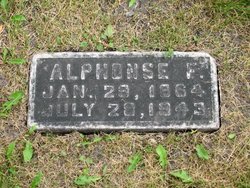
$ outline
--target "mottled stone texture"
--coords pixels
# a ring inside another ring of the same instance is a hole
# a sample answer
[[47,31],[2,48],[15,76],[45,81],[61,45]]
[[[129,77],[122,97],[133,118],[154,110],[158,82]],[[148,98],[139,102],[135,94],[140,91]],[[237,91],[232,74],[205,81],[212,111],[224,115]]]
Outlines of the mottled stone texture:
[[33,57],[30,78],[30,95],[28,125],[36,124],[38,130],[64,132],[75,130],[86,132],[101,131],[109,132],[119,130],[152,131],[185,130],[190,129],[197,129],[206,131],[219,129],[219,108],[216,65],[214,59],[206,53],[198,52],[175,52],[172,58],[164,57],[164,53],[158,52],[139,52],[125,53],[119,52],[89,53],[83,53],[65,52],[63,53],[48,53],[38,54]]

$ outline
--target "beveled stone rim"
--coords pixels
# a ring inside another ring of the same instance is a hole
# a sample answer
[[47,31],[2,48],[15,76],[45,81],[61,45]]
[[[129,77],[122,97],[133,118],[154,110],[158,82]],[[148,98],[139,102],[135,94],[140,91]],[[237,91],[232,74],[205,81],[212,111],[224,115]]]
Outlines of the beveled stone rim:
[[[108,57],[110,58],[119,56],[128,58],[131,57],[141,57],[146,56],[161,57],[165,57],[165,52],[157,52],[153,51],[149,52],[119,52],[113,51],[115,52],[55,52],[51,53],[45,52],[35,54],[32,58],[31,68],[30,72],[29,93],[28,121],[28,127],[35,125],[39,131],[67,132],[75,131],[86,132],[103,131],[107,132],[118,131],[128,131],[157,132],[161,131],[163,132],[173,130],[179,131],[184,130],[188,130],[195,129],[203,131],[213,131],[219,129],[220,125],[219,112],[219,93],[217,77],[217,73],[216,62],[214,58],[205,52],[181,52],[175,51],[173,54],[174,57],[191,57],[193,58],[206,57],[210,59],[211,69],[212,95],[214,100],[212,105],[213,109],[212,108],[213,115],[212,113],[213,120],[208,123],[210,124],[202,124],[202,125],[182,123],[181,125],[173,124],[163,127],[165,126],[156,125],[148,126],[132,125],[130,121],[122,122],[124,124],[120,126],[105,125],[107,124],[100,123],[101,121],[88,121],[82,122],[77,126],[46,124],[37,123],[34,118],[34,100],[35,96],[36,76],[36,70],[38,62],[37,59],[52,58],[99,58]],[[139,124],[141,122],[146,123],[155,123],[151,121],[138,121]],[[92,125],[98,123],[98,125]]]

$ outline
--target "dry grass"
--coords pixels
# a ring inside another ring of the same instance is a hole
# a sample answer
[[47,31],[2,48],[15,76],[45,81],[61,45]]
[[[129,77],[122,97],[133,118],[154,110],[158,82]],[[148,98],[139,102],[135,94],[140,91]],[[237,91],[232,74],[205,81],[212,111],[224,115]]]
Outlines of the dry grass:
[[[213,133],[162,133],[148,134],[126,133],[112,133],[118,137],[112,141],[102,141],[86,147],[78,146],[84,139],[93,137],[93,135],[87,135],[83,138],[77,133],[62,135],[43,135],[39,133],[29,136],[25,136],[27,131],[26,124],[29,63],[24,65],[18,66],[6,64],[0,65],[0,75],[4,76],[8,82],[7,86],[0,88],[0,96],[7,96],[12,92],[18,90],[25,90],[26,96],[21,105],[15,108],[7,119],[0,119],[0,170],[4,175],[0,176],[5,183],[6,187],[13,187],[17,184],[21,187],[28,187],[32,179],[39,170],[44,176],[40,187],[75,187],[73,180],[81,173],[83,168],[89,166],[91,174],[102,175],[102,179],[90,187],[250,187],[250,144],[249,75],[250,67],[249,54],[250,50],[249,25],[249,9],[243,9],[240,3],[245,1],[213,0],[194,0],[190,1],[178,0],[159,0],[155,1],[143,0],[141,6],[135,10],[133,17],[124,16],[129,10],[125,0],[96,0],[92,1],[60,0],[27,0],[14,1],[8,14],[4,14],[0,9],[1,20],[0,25],[4,28],[0,35],[0,47],[9,48],[13,53],[12,57],[19,57],[30,60],[32,54],[42,51],[96,51],[97,42],[92,38],[98,38],[109,23],[115,28],[114,39],[114,49],[105,49],[110,50],[148,51],[153,50],[164,50],[171,48],[177,51],[206,51],[216,58],[218,65],[221,94],[221,129]],[[157,144],[162,144],[169,150],[169,165],[166,171],[162,171],[157,161],[155,150]],[[174,169],[186,169],[195,180],[194,184],[184,184],[167,174]],[[129,156],[140,150],[143,154],[143,164],[134,172],[130,174],[126,172]],[[24,143],[27,139],[32,141],[34,148],[34,156],[30,163],[23,163],[22,154]],[[207,161],[199,160],[195,153],[195,144],[203,143],[210,151],[211,159]],[[7,163],[5,156],[5,149],[12,140],[17,140],[17,148],[11,163]],[[15,14],[23,14],[28,20],[19,26],[11,23],[10,17]],[[79,43],[86,40],[83,36],[84,32],[89,34],[87,40],[90,45],[86,48],[81,48]],[[88,164],[79,160],[80,155],[92,158],[94,163]],[[11,166],[15,166],[17,174],[12,175],[6,171]],[[226,137],[232,132],[237,134],[235,140],[230,140]],[[107,164],[107,173],[103,176],[102,169]],[[107,137],[107,135],[99,134],[100,136]],[[226,7],[222,3],[227,1]],[[235,2],[232,6],[228,2]]]

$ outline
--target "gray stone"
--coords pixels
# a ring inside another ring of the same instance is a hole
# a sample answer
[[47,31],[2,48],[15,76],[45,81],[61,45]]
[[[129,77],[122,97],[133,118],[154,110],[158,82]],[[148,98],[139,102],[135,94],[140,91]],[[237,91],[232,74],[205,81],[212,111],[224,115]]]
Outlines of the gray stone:
[[44,131],[67,132],[75,130],[85,132],[103,131],[108,132],[121,130],[144,131],[157,131],[180,130],[196,129],[206,131],[210,131],[218,129],[220,125],[219,120],[219,103],[216,66],[215,61],[209,54],[201,52],[175,52],[172,58],[165,57],[163,52],[107,52],[99,53],[93,52],[87,53],[64,52],[60,53],[48,53],[36,54],[33,58],[31,68],[30,80],[28,126],[36,125],[39,130]]

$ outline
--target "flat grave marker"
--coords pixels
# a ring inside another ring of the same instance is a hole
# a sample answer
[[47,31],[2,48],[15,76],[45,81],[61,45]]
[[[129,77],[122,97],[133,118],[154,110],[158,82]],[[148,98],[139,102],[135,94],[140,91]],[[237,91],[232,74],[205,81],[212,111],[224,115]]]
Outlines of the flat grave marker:
[[36,125],[38,130],[44,131],[67,132],[75,130],[85,132],[103,131],[108,132],[121,130],[140,131],[146,132],[155,131],[182,130],[195,129],[206,131],[211,131],[219,128],[219,102],[216,66],[215,61],[211,56],[206,53],[200,52],[174,52],[174,56],[169,58],[164,56],[164,52],[99,52],[62,52],[60,53],[43,53],[34,55],[31,66],[29,96],[28,126]]

